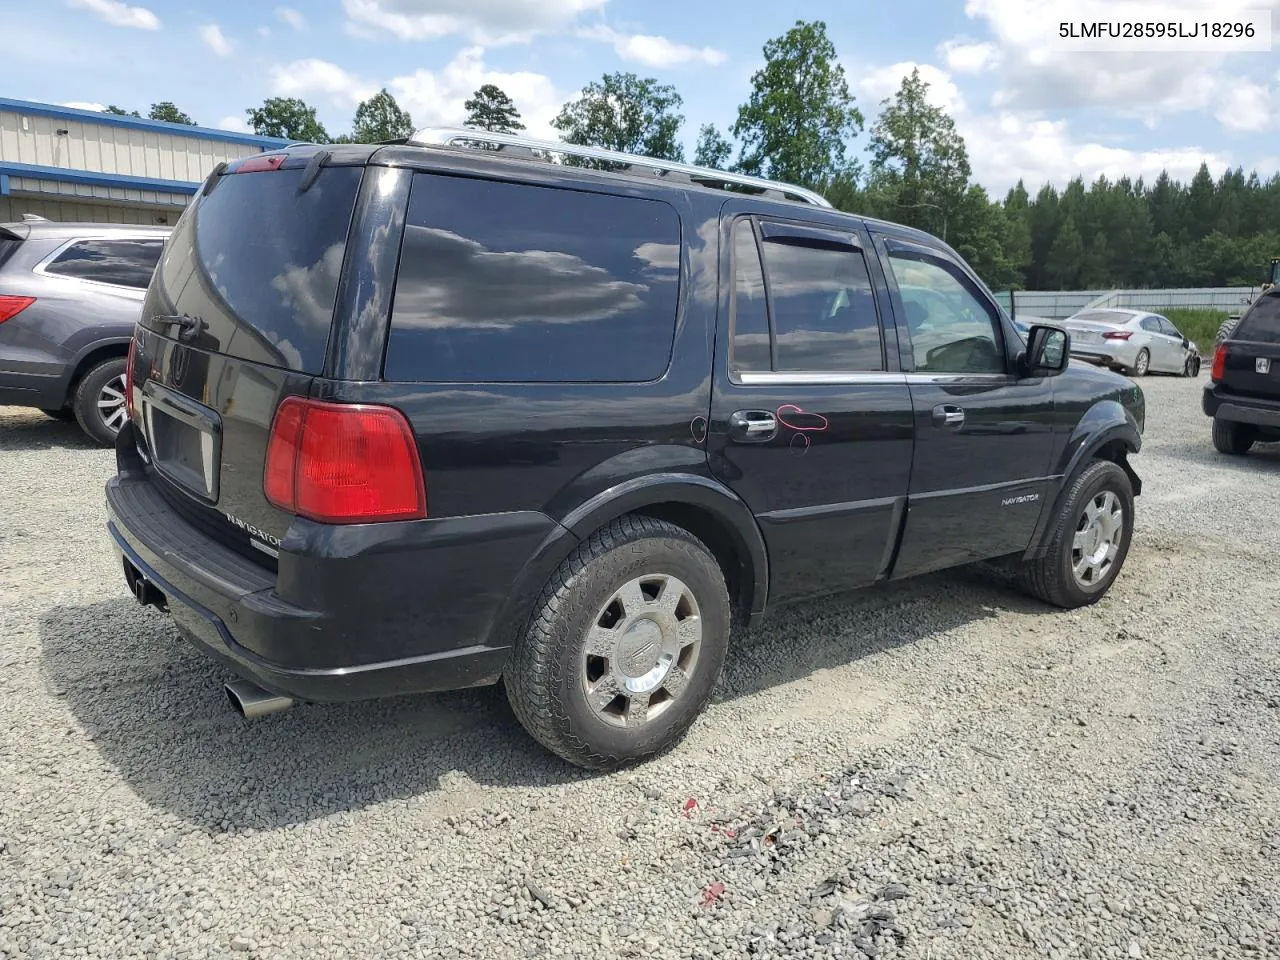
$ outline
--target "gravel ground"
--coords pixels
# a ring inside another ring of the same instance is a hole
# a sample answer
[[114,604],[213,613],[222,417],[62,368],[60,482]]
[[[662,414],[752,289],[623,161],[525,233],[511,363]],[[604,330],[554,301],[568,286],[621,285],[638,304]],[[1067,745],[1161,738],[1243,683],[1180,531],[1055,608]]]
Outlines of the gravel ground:
[[1100,605],[1075,614],[1054,613],[975,571],[950,573],[791,611],[737,641],[715,703],[681,749],[636,771],[591,777],[549,758],[524,736],[495,690],[341,707],[306,706],[256,722],[241,721],[223,702],[223,673],[181,643],[163,615],[140,609],[126,593],[103,530],[102,489],[113,458],[37,412],[0,407],[0,791],[0,957],[740,957],[1280,957],[1280,569],[1280,448],[1230,462],[1213,452],[1196,382],[1150,378],[1137,537],[1120,582]]

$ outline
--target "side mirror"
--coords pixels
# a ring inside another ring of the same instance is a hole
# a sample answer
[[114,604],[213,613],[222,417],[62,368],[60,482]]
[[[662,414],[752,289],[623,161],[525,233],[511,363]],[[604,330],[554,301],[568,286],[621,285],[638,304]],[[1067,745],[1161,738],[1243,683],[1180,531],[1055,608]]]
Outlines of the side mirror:
[[1044,325],[1035,325],[1029,329],[1026,340],[1027,348],[1023,356],[1023,375],[1029,377],[1058,376],[1066,370],[1070,357],[1070,337],[1066,330],[1059,327]]

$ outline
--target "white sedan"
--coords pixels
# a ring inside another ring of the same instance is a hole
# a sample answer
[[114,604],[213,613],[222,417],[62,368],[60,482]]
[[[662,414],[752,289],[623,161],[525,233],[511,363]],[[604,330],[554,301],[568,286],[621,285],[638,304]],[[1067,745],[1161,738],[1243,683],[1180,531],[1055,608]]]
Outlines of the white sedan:
[[1150,372],[1174,373],[1195,378],[1200,368],[1200,355],[1195,343],[1183,335],[1171,321],[1161,315],[1144,311],[1115,309],[1096,309],[1079,312],[1061,323],[1071,334],[1071,355],[1080,359],[1124,372],[1132,376],[1143,376]]

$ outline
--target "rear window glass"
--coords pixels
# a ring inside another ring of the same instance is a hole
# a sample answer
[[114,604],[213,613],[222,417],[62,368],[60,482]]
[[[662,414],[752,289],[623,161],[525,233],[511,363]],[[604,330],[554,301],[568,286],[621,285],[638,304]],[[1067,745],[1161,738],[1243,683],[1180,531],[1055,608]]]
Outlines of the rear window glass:
[[1269,291],[1256,301],[1242,319],[1231,339],[1265,343],[1280,343],[1280,291]]
[[164,241],[158,239],[105,239],[76,241],[43,268],[46,273],[143,290],[148,286],[162,250]]
[[384,371],[387,379],[405,381],[512,382],[646,381],[661,377],[669,364],[677,311],[681,228],[674,208],[660,201],[478,180],[421,174],[415,176],[404,236]]
[[197,342],[205,348],[255,362],[315,374],[323,368],[339,278],[362,168],[326,167],[305,192],[298,193],[303,169],[223,175],[209,194],[196,200],[179,221],[164,256],[143,315],[186,314],[203,320]]
[[1108,311],[1087,311],[1076,314],[1068,319],[1075,321],[1106,324],[1119,326],[1129,323],[1133,318],[1133,314],[1119,313]]

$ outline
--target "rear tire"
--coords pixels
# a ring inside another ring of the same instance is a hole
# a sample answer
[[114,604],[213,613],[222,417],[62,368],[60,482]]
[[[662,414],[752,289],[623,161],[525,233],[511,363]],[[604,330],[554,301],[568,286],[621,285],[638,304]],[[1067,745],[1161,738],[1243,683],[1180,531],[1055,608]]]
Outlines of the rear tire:
[[1095,603],[1107,592],[1123,567],[1132,538],[1134,519],[1134,499],[1130,479],[1121,467],[1110,461],[1094,460],[1072,483],[1053,528],[1048,547],[1043,557],[1024,564],[1019,572],[1019,586],[1026,592],[1049,604],[1067,609],[1072,609]]
[[1212,436],[1214,447],[1222,454],[1238,456],[1247,454],[1256,440],[1257,430],[1252,425],[1223,420],[1215,417],[1213,421]]
[[124,376],[127,362],[125,358],[113,358],[94,366],[84,375],[78,384],[72,406],[76,419],[84,432],[97,443],[103,446],[113,446],[116,435],[124,422]]
[[516,644],[503,679],[515,716],[535,740],[570,763],[589,769],[615,769],[660,754],[678,743],[704,708],[721,673],[728,646],[730,607],[724,576],[713,555],[695,536],[673,524],[642,516],[626,516],[595,533],[562,563],[540,595],[525,633]]

